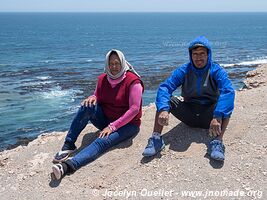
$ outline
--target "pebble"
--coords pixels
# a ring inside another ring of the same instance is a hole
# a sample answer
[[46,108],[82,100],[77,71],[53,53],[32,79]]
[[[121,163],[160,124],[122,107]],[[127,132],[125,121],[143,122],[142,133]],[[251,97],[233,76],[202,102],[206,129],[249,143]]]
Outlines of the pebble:
[[35,175],[37,173],[35,172],[30,172],[29,174],[31,177]]
[[166,172],[170,171],[172,168],[173,167],[168,167],[166,170]]
[[253,164],[251,163],[247,163],[244,165],[248,168]]

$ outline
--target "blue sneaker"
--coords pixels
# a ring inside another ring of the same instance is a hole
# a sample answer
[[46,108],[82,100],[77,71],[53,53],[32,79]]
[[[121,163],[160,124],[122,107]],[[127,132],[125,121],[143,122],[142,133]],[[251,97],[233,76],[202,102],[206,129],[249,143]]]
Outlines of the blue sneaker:
[[222,142],[222,141],[216,139],[212,140],[209,144],[208,151],[208,153],[212,159],[220,161],[224,161],[225,157],[224,155],[225,151],[225,147],[223,143]]
[[152,136],[152,137],[149,138],[148,143],[143,153],[141,154],[145,157],[153,156],[155,155],[163,149],[164,149],[165,145],[163,140],[162,137],[158,138],[156,138]]

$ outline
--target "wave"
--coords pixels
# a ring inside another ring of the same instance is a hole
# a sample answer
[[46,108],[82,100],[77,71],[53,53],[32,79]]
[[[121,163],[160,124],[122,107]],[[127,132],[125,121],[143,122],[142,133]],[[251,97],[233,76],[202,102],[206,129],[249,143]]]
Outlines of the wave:
[[11,65],[9,64],[1,64],[0,62],[0,67],[9,67]]
[[32,86],[32,88],[37,87],[37,88],[44,87],[48,86],[49,88],[49,84],[50,85],[54,83],[54,81],[43,81],[41,82],[23,82],[22,85],[25,86]]
[[42,87],[48,86],[54,83],[54,81],[44,81],[47,79],[40,79],[43,81],[37,81],[33,80],[27,81],[22,81],[20,85],[21,86],[17,88],[31,87],[31,89],[38,88],[39,90],[41,86]]
[[42,92],[41,96],[43,97],[41,98],[47,99],[62,98],[60,97],[72,96],[72,92],[67,90],[65,90],[65,91],[61,89],[62,88],[58,86],[50,91],[46,92]]
[[68,59],[64,60],[63,58],[63,60],[51,59],[43,60],[39,61],[39,63],[52,64],[71,64],[76,63],[83,64],[90,63],[94,60],[85,58],[83,59]]
[[222,64],[220,65],[224,67],[229,67],[244,66],[251,66],[263,64],[267,64],[267,59],[265,58],[263,59],[261,59],[249,61],[245,61],[238,63]]
[[53,77],[49,76],[37,76],[36,78],[40,80],[44,80],[51,79]]

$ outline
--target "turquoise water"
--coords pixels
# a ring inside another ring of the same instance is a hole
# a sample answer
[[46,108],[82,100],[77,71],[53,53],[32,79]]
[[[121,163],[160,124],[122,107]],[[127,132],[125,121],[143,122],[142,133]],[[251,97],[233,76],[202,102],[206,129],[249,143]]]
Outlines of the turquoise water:
[[158,85],[179,65],[188,61],[187,47],[190,41],[199,35],[205,35],[211,42],[213,50],[213,58],[227,70],[235,88],[239,89],[243,86],[242,82],[247,71],[252,69],[258,64],[267,63],[267,13],[118,13],[0,13],[0,134],[0,150],[15,143],[22,138],[33,138],[42,133],[67,130],[81,100],[92,93],[95,87],[97,76],[103,71],[105,55],[110,48],[118,48],[124,52],[128,60],[140,74],[145,84],[145,93],[143,99],[144,105],[154,101]]

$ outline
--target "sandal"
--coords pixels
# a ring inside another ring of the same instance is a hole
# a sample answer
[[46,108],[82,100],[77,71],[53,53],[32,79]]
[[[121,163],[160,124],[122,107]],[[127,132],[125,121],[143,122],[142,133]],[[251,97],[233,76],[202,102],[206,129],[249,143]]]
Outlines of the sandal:
[[67,150],[59,151],[55,156],[53,160],[54,163],[57,163],[65,161],[76,149],[74,150]]

